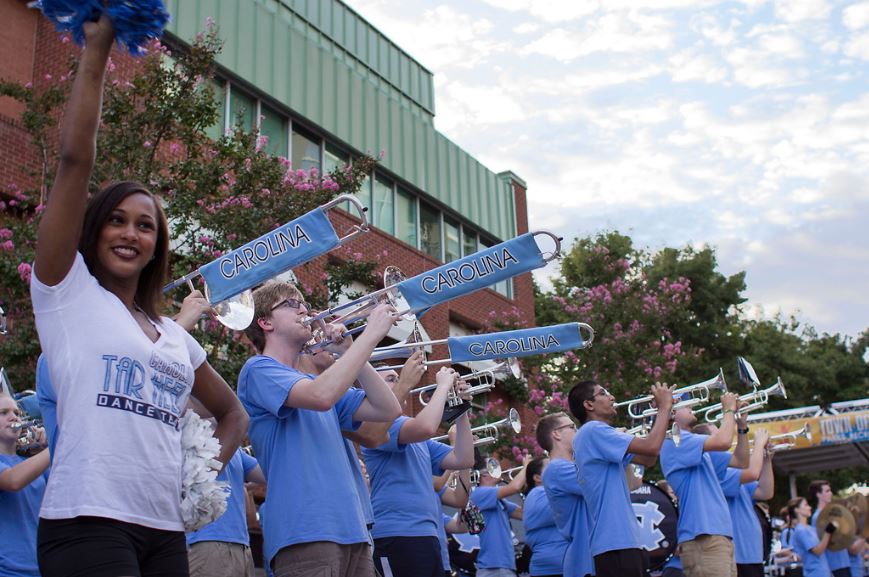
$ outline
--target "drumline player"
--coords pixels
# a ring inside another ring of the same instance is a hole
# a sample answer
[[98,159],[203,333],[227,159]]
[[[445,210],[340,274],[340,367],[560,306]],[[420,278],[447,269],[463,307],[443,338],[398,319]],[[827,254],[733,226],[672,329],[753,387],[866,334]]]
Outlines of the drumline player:
[[[327,570],[338,576],[374,576],[369,534],[341,431],[357,429],[361,421],[393,421],[402,410],[396,398],[368,361],[373,350],[399,318],[393,306],[381,303],[369,315],[367,326],[355,341],[346,334],[343,325],[326,324],[324,336],[332,342],[326,349],[342,355],[320,375],[305,374],[298,369],[299,357],[312,334],[306,322],[308,309],[298,289],[290,283],[270,282],[254,291],[254,320],[245,331],[260,354],[249,359],[239,374],[238,395],[251,417],[249,436],[267,480],[266,513],[263,519],[264,555],[275,576],[297,575],[300,567],[306,567],[310,573]],[[362,389],[351,389],[357,380]]]
[[[817,528],[817,521],[818,517],[825,507],[832,501],[833,495],[829,482],[825,480],[815,480],[810,483],[808,490],[809,496],[809,504],[817,507],[811,517],[811,526]],[[837,551],[825,550],[824,555],[830,570],[833,577],[850,577],[851,571],[851,564],[847,548]]]
[[595,575],[599,577],[641,577],[645,575],[646,556],[640,545],[639,526],[631,501],[626,478],[626,468],[632,461],[645,466],[653,465],[664,441],[673,402],[673,388],[657,383],[650,390],[657,408],[657,418],[647,437],[637,437],[614,428],[610,424],[617,414],[614,397],[603,387],[594,381],[584,381],[574,386],[568,394],[568,401],[571,412],[581,425],[573,441],[579,482],[583,489],[591,524],[590,541],[590,552],[594,560]]
[[573,450],[573,442],[577,429],[575,424],[564,411],[544,416],[538,421],[535,434],[538,445],[548,453],[550,461],[542,476],[543,484],[557,527],[568,543],[562,567],[563,577],[585,577],[594,573],[593,560],[589,553],[589,521],[582,489],[578,482]]

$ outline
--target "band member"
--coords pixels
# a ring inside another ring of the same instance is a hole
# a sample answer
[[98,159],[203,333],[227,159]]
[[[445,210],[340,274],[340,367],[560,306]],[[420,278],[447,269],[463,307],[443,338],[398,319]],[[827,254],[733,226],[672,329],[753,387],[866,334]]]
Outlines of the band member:
[[[325,337],[333,342],[327,349],[342,356],[318,376],[298,370],[299,355],[311,337],[311,329],[305,322],[309,311],[298,289],[290,283],[270,282],[254,291],[254,321],[245,331],[260,354],[248,360],[239,374],[238,395],[251,417],[249,436],[268,483],[266,495],[267,512],[263,519],[264,556],[276,577],[291,575],[320,575],[325,571],[337,576],[374,575],[367,527],[341,431],[356,429],[361,421],[392,421],[401,409],[392,392],[368,363],[372,350],[399,318],[393,306],[382,304],[374,308],[361,335],[354,342],[342,325],[325,325]],[[357,380],[363,389],[350,389]]]
[[672,388],[656,383],[651,390],[658,412],[653,428],[646,437],[637,437],[613,428],[610,424],[617,414],[614,397],[604,388],[593,381],[584,381],[574,386],[568,396],[570,411],[582,424],[574,440],[574,454],[576,459],[579,482],[582,486],[591,521],[590,550],[594,559],[595,575],[602,577],[642,577],[645,572],[645,555],[640,547],[639,526],[631,501],[626,479],[626,468],[632,460],[644,466],[654,464],[667,431],[673,398]]
[[[472,490],[470,499],[480,510],[485,520],[485,527],[479,535],[480,541],[480,550],[475,563],[477,577],[514,577],[516,573],[516,560],[513,548],[513,541],[510,519],[523,519],[523,509],[506,498],[520,493],[525,484],[526,468],[522,468],[509,483],[500,485],[502,479],[493,477],[489,473],[481,458],[476,464],[480,472],[480,485]],[[527,466],[529,459],[522,464]]]
[[525,497],[523,517],[525,528],[525,540],[532,552],[529,574],[533,577],[556,577],[561,575],[568,542],[558,529],[542,483],[542,476],[549,463],[549,457],[537,457],[528,463],[526,471],[526,484],[523,490]]
[[[464,510],[468,502],[469,470],[463,470],[460,477],[460,471],[450,471],[439,477],[432,477],[436,480],[434,489],[442,504]],[[448,534],[464,533],[468,531],[467,527],[458,516],[450,517],[442,512],[438,536],[442,563],[446,577],[451,577],[452,573],[449,555]],[[455,487],[450,487],[450,481],[452,477],[456,477]],[[454,430],[453,426],[450,431]]]
[[864,577],[864,556],[867,549],[867,541],[865,538],[858,536],[848,548],[849,557],[851,565],[851,577]]
[[[36,548],[38,518],[48,475],[49,452],[44,450],[29,458],[17,456],[16,451],[20,430],[12,426],[21,423],[21,412],[15,400],[7,394],[0,392],[0,533],[3,537],[0,543],[0,575],[13,575],[25,577],[39,577]],[[37,442],[45,443],[45,431],[37,430]]]
[[[810,483],[808,491],[810,504],[815,505],[815,511],[811,517],[811,523],[812,527],[816,527],[818,517],[825,507],[832,501],[833,495],[829,482],[825,480],[815,480]],[[847,549],[836,551],[826,550],[824,554],[833,577],[850,577],[850,561]]]
[[819,540],[816,528],[808,523],[811,513],[811,509],[805,498],[797,497],[789,501],[787,505],[789,518],[793,524],[794,528],[789,540],[789,545],[803,561],[803,577],[828,577],[832,576],[825,554],[832,535],[836,530],[835,524],[829,523],[824,529],[823,536]]
[[[674,410],[674,419],[680,430],[680,441],[678,447],[672,439],[665,440],[661,453],[661,466],[665,476],[679,498],[680,511],[677,532],[684,572],[688,577],[737,577],[732,540],[733,532],[731,517],[719,480],[728,465],[743,465],[725,452],[731,447],[734,434],[737,396],[726,392],[721,398],[723,412],[722,425],[713,435],[692,434],[691,429],[697,420],[689,406]],[[713,463],[712,452],[717,453]]]
[[560,412],[541,417],[536,428],[536,439],[540,447],[548,452],[550,460],[542,475],[543,486],[549,501],[557,527],[568,543],[562,567],[563,577],[583,577],[594,574],[593,560],[589,553],[589,537],[590,529],[585,500],[577,476],[576,466],[574,462],[573,443],[577,427],[566,413]]
[[449,391],[455,387],[462,391],[468,387],[454,370],[445,366],[436,375],[437,386],[427,406],[414,417],[399,416],[388,430],[388,441],[375,449],[363,448],[362,452],[371,478],[371,497],[376,521],[373,528],[375,565],[382,574],[397,577],[443,577],[445,570],[442,562],[439,536],[442,512],[439,499],[432,487],[432,475],[441,475],[444,469],[468,469],[473,463],[473,440],[467,413],[456,421],[456,447],[430,440],[436,433],[441,422]]
[[730,510],[734,536],[734,554],[737,567],[738,577],[763,577],[764,571],[763,531],[758,517],[754,509],[754,501],[770,500],[774,494],[774,480],[771,459],[767,450],[768,432],[764,429],[759,429],[754,436],[754,444],[748,467],[744,469],[728,467],[721,481],[722,488]]
[[[187,533],[188,559],[191,577],[254,577],[254,562],[250,547],[250,539],[246,515],[246,499],[245,482],[249,482],[264,485],[265,479],[256,459],[241,449],[238,449],[224,468],[217,476],[217,480],[227,482],[230,490],[226,511],[218,519],[196,531]],[[203,419],[208,419],[212,416],[194,397],[189,400],[189,410],[195,410]]]
[[178,422],[191,390],[217,418],[222,462],[227,462],[238,447],[248,420],[231,389],[205,360],[205,351],[179,325],[157,313],[167,270],[169,240],[167,223],[159,201],[139,183],[115,182],[87,201],[94,159],[105,69],[115,34],[104,13],[98,21],[84,23],[86,46],[81,55],[63,122],[60,140],[60,162],[45,213],[40,222],[31,294],[39,337],[57,398],[58,436],[40,516],[38,555],[42,576],[81,574],[97,577],[140,574],[187,575],[188,569],[181,508],[181,446]]

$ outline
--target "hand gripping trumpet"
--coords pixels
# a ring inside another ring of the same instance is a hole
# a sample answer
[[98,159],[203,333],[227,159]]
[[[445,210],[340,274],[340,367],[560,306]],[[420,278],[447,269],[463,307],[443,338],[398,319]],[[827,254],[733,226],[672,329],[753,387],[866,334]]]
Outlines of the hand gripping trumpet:
[[[252,322],[254,311],[251,289],[281,273],[311,260],[345,243],[368,230],[367,210],[354,195],[340,195],[329,202],[225,254],[165,286],[163,292],[168,292],[186,284],[193,290],[192,279],[201,276],[205,283],[205,298],[216,307],[218,321],[234,330],[243,330]],[[339,238],[326,213],[346,201],[358,210],[362,223],[354,226],[348,234]]]
[[[465,381],[476,380],[480,380],[479,384],[471,387],[464,392],[471,396],[491,391],[495,386],[495,380],[502,378],[512,376],[519,378],[521,377],[521,370],[517,358],[509,358],[497,364],[493,367],[475,371],[465,375],[459,375],[460,379]],[[424,406],[428,404],[425,394],[437,388],[437,383],[413,389],[408,393],[418,395],[419,401]]]
[[[560,237],[546,231],[536,231],[527,233],[494,246],[485,248],[473,254],[396,283],[390,291],[398,305],[397,309],[400,314],[420,313],[434,306],[471,293],[515,276],[541,267],[560,255]],[[308,322],[344,322],[349,319],[355,321],[366,317],[365,308],[370,306],[372,294],[338,305],[311,317]],[[536,236],[548,237],[556,243],[554,249],[544,253],[537,244]]]
[[[708,402],[711,390],[719,390],[723,393],[727,393],[727,387],[722,368],[715,377],[702,382],[686,386],[673,391],[674,398],[682,395],[683,399],[672,406],[673,411],[681,408],[694,406]],[[646,395],[631,400],[615,403],[615,407],[627,406],[628,415],[635,420],[647,419],[657,414],[657,409],[652,406],[653,395]],[[689,398],[685,399],[686,394]]]
[[[500,430],[510,428],[517,434],[521,432],[521,422],[518,412],[515,408],[511,408],[507,417],[498,421],[481,425],[471,429],[471,434],[486,434],[486,436],[475,440],[474,447],[494,443],[499,438]],[[442,435],[431,439],[435,441],[442,441],[447,439],[449,435]]]
[[[768,403],[770,396],[780,396],[787,400],[787,394],[780,376],[776,383],[765,389],[756,389],[755,391],[740,396],[739,400],[748,404],[737,411],[740,415],[760,409]],[[723,418],[722,403],[717,403],[704,409],[704,417],[707,422],[718,422]]]

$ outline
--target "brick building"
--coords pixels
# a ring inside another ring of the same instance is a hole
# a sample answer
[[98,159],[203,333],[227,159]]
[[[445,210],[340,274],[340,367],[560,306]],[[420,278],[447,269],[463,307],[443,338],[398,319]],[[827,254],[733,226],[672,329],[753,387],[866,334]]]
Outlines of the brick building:
[[[494,173],[433,128],[434,94],[432,74],[340,0],[263,0],[240,2],[236,0],[170,0],[165,3],[173,17],[165,39],[173,46],[182,47],[213,18],[225,43],[219,62],[217,84],[222,102],[221,125],[213,127],[217,135],[240,115],[248,128],[256,128],[269,138],[269,151],[291,159],[294,167],[329,169],[362,153],[385,150],[386,156],[359,196],[369,210],[373,229],[348,245],[369,259],[378,259],[381,268],[394,264],[410,276],[528,231],[525,182],[510,171]],[[39,86],[64,73],[69,56],[78,49],[70,42],[63,42],[52,26],[23,0],[0,0],[0,78]],[[531,274],[525,274],[494,287],[434,308],[421,320],[426,333],[434,340],[481,329],[492,311],[498,314],[516,306],[528,320],[534,318]],[[0,97],[0,191],[41,166],[41,159],[29,142],[20,120],[21,104]],[[315,284],[322,270],[318,265],[299,273],[300,282]],[[129,57],[115,55],[117,66],[136,66]],[[445,358],[447,347],[435,348],[429,358]],[[393,336],[399,341],[405,335],[399,328]],[[345,213],[338,213],[339,220],[353,218]],[[433,382],[433,369],[423,381]]]

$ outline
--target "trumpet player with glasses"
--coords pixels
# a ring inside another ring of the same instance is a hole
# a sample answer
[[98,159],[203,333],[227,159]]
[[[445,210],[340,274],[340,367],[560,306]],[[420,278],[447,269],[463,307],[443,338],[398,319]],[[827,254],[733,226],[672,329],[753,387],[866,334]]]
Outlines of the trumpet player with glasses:
[[584,381],[574,386],[568,394],[569,409],[581,424],[573,442],[578,478],[587,504],[590,521],[590,552],[594,560],[595,575],[599,577],[644,577],[646,561],[644,552],[640,547],[639,526],[631,501],[626,476],[626,469],[631,463],[649,466],[654,464],[661,449],[669,425],[674,389],[658,382],[652,386],[650,394],[657,410],[656,419],[649,433],[644,437],[636,437],[611,426],[617,414],[614,397],[603,387],[594,381]]
[[743,447],[747,450],[746,431],[739,436],[744,438],[734,456],[726,452],[731,447],[736,427],[737,395],[725,392],[721,397],[722,412],[721,426],[710,435],[692,433],[691,429],[698,422],[690,405],[675,409],[673,418],[679,430],[679,443],[670,438],[664,442],[660,457],[663,473],[678,497],[680,508],[677,530],[680,557],[685,575],[689,577],[736,577],[737,573],[734,555],[732,519],[719,479],[729,466],[745,467]]
[[573,442],[577,429],[576,425],[566,413],[559,412],[544,416],[538,421],[535,434],[538,445],[549,454],[549,463],[543,472],[542,481],[553,515],[557,527],[568,543],[562,564],[562,573],[564,577],[583,577],[594,574],[593,560],[589,553],[589,542],[590,524],[582,488],[578,481],[573,449]]
[[436,375],[437,386],[430,402],[414,417],[399,415],[388,429],[388,441],[373,449],[363,448],[362,452],[371,481],[371,497],[375,520],[372,532],[374,540],[374,562],[381,574],[396,577],[442,577],[445,571],[441,554],[440,535],[443,520],[440,498],[433,488],[432,475],[442,475],[445,469],[465,469],[473,466],[473,439],[467,412],[456,420],[455,447],[432,440],[441,423],[448,396],[452,390],[464,397],[467,385],[453,368],[442,367]]
[[[294,284],[272,281],[253,291],[254,320],[245,331],[260,354],[248,359],[238,378],[238,395],[250,417],[249,437],[268,483],[263,527],[265,560],[276,577],[329,575],[355,577],[374,577],[368,529],[341,431],[357,429],[362,421],[392,421],[401,411],[395,396],[368,362],[373,350],[399,318],[392,305],[378,304],[369,316],[367,327],[356,340],[346,335],[343,324],[327,324],[323,330],[331,343],[326,349],[341,356],[318,376],[299,370],[300,355],[312,335],[306,303]],[[362,389],[350,389],[357,380]]]
[[[19,456],[16,451],[22,430],[21,412],[15,400],[6,393],[0,392],[0,533],[3,537],[0,546],[0,575],[9,576],[36,577],[40,575],[37,560],[37,528],[40,508],[48,476],[49,451],[45,449],[33,456],[26,458]],[[45,445],[45,432],[37,427],[33,432],[36,442]]]

